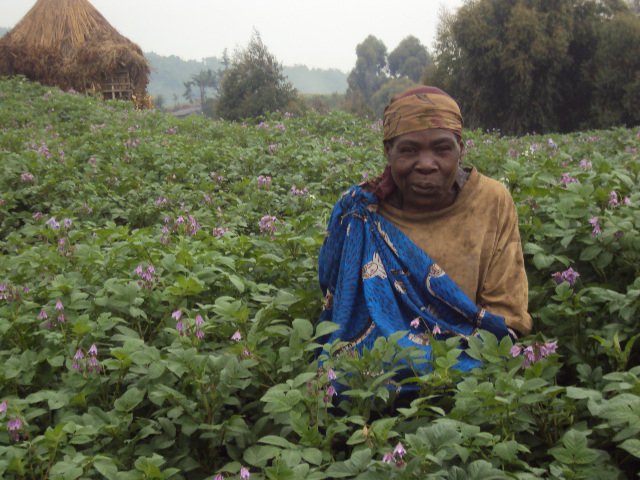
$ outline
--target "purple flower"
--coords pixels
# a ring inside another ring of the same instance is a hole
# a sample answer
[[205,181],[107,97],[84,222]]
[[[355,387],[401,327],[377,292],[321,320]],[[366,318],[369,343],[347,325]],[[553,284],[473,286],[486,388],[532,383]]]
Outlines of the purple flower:
[[21,418],[17,417],[7,422],[7,429],[9,433],[12,440],[17,442],[20,438],[20,430],[22,427],[22,423]]
[[618,193],[614,190],[609,193],[609,198],[608,203],[609,207],[617,207],[619,204],[619,200]]
[[60,311],[64,310],[64,307],[62,302],[60,301],[62,300],[57,300],[56,304],[55,305],[55,310]]
[[547,141],[548,147],[553,149],[557,149],[558,147],[558,146],[554,141],[553,139],[549,138]]
[[524,354],[523,367],[527,368],[531,365],[556,352],[557,348],[557,340],[541,343],[537,342],[530,345],[523,349],[522,347],[514,345],[511,350],[512,356],[517,357],[521,352]]
[[410,326],[413,328],[418,328],[420,324],[420,319],[421,318],[417,317],[410,322]]
[[88,351],[88,354],[93,357],[97,357],[98,353],[98,350],[96,345],[94,344],[92,344]]
[[328,379],[331,381],[336,380],[337,378],[335,371],[331,368],[329,368],[327,372]]
[[434,328],[432,329],[432,333],[433,335],[437,335],[442,333],[440,327],[436,324]]
[[304,196],[308,194],[309,190],[306,186],[303,190],[297,188],[296,185],[293,185],[290,191],[292,195],[297,196]]
[[337,395],[337,391],[333,385],[329,385],[326,390],[325,398],[325,402],[327,403],[331,402],[332,397]]
[[552,341],[546,342],[539,347],[540,355],[543,358],[547,356],[556,352],[557,348],[557,340]]
[[32,216],[33,219],[37,221],[41,219],[43,215],[42,213],[38,211],[39,212],[35,212]]
[[84,359],[84,354],[82,350],[80,349],[78,349],[75,354],[73,358],[76,360],[80,360]]
[[275,216],[264,215],[261,219],[259,223],[259,228],[262,233],[267,233],[274,234],[276,231],[276,222],[277,220]]
[[195,333],[196,337],[201,340],[203,337],[204,339],[204,334],[203,330],[199,329],[197,329]]
[[215,476],[213,480],[225,480],[225,477],[221,474],[220,473],[216,475]]
[[473,139],[468,139],[465,143],[466,148],[471,148],[475,147],[475,143]]
[[38,319],[42,320],[46,320],[48,317],[48,316],[47,312],[43,309],[42,308],[38,315]]
[[141,264],[139,264],[135,269],[134,271],[137,275],[141,277],[143,274],[143,269]]
[[576,178],[572,177],[569,173],[565,172],[566,173],[563,173],[560,181],[562,185],[566,186],[567,185],[571,183],[577,183],[578,181]]
[[246,480],[250,479],[250,474],[249,470],[245,467],[241,467],[240,472],[240,476],[241,480]]
[[592,236],[596,236],[600,234],[601,232],[601,227],[599,223],[599,220],[597,216],[594,216],[589,219],[589,224],[593,225],[592,226]]
[[176,329],[182,337],[184,334],[184,326],[182,321],[180,320],[179,319],[176,325]]
[[219,238],[225,235],[228,231],[228,229],[224,227],[215,227],[212,231],[212,235]]
[[45,222],[50,228],[54,230],[58,230],[60,228],[60,224],[56,221],[55,217],[51,217],[47,222]]
[[166,129],[165,133],[168,135],[174,135],[177,133],[178,129],[177,127],[171,127],[167,129]]
[[264,188],[268,190],[272,182],[272,180],[271,176],[267,176],[259,175],[257,178],[257,183],[259,188]]
[[182,315],[182,313],[180,309],[176,310],[172,313],[172,318],[178,321],[181,319]]
[[34,178],[33,174],[32,174],[28,172],[23,172],[25,173],[22,173],[20,178],[23,183],[29,183],[33,182]]
[[579,163],[580,168],[584,170],[590,170],[592,167],[592,163],[586,159],[582,159]]
[[561,272],[556,272],[551,275],[556,284],[559,284],[563,282],[567,282],[571,286],[573,286],[579,276],[581,275],[570,267],[566,270]]
[[16,417],[16,418],[7,422],[7,429],[10,431],[14,431],[19,430],[22,426],[22,422],[20,418]]
[[393,451],[394,458],[396,456],[400,458],[403,458],[406,453],[406,451],[402,443],[398,442]]
[[626,206],[629,206],[631,204],[631,200],[629,196],[625,196],[623,199],[622,203]]
[[195,318],[195,325],[197,326],[201,326],[205,323],[203,318],[199,313]]
[[529,346],[525,348],[524,349],[524,360],[523,365],[525,368],[529,366],[536,361],[537,361],[537,356],[533,346]]
[[231,340],[235,341],[236,342],[240,342],[238,341],[242,340],[242,336],[239,330],[238,330],[231,336]]
[[382,460],[383,463],[387,463],[389,464],[394,463],[395,460],[393,454],[390,452],[386,452],[383,457]]
[[5,400],[0,403],[0,414],[2,414],[6,413],[8,406],[7,401]]
[[58,323],[65,323],[65,317],[63,313],[60,313],[57,318]]

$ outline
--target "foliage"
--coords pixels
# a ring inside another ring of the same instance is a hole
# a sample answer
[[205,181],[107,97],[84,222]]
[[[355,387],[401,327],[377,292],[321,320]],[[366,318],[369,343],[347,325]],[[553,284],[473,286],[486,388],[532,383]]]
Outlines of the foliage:
[[629,112],[626,102],[638,100],[637,78],[639,68],[634,51],[624,55],[612,53],[635,48],[640,30],[638,19],[619,1],[599,2],[595,1],[481,0],[467,3],[453,16],[445,16],[439,30],[435,56],[437,67],[428,73],[427,80],[442,87],[461,103],[468,124],[513,133],[564,131],[623,124],[632,125],[638,122],[637,112]]
[[214,73],[224,67],[223,61],[215,57],[210,57],[202,59],[202,61],[190,60],[186,60],[174,55],[168,56],[164,56],[151,52],[145,52],[145,56],[151,65],[150,81],[147,89],[150,94],[155,97],[161,95],[165,98],[167,107],[176,106],[185,91],[184,82],[188,81],[192,75],[196,75],[203,70],[212,70]]
[[357,45],[356,50],[357,59],[355,67],[349,74],[348,79],[349,91],[356,91],[366,98],[370,98],[380,87],[385,81],[387,77],[386,71],[387,67],[387,51],[386,47],[382,41],[373,35],[369,35],[363,42]]
[[219,116],[224,119],[235,120],[252,117],[258,117],[267,113],[290,107],[296,98],[297,92],[284,76],[282,72],[282,67],[264,45],[258,33],[255,31],[246,49],[236,52],[229,67],[223,74],[216,109]]
[[348,79],[349,87],[347,91],[344,106],[345,110],[362,115],[372,115],[377,118],[381,117],[384,109],[393,95],[401,92],[419,82],[423,71],[428,67],[430,60],[427,49],[422,45],[416,37],[408,36],[388,56],[386,47],[382,41],[370,34],[356,49],[357,58],[355,67],[350,73]]
[[414,350],[399,348],[394,338],[382,339],[361,357],[328,357],[320,370],[315,355],[333,324],[316,322],[322,305],[317,280],[317,257],[331,207],[343,189],[382,169],[381,126],[344,113],[268,116],[257,126],[192,117],[181,121],[156,111],[133,111],[127,103],[105,102],[45,88],[18,78],[0,81],[0,151],[2,158],[0,209],[0,477],[7,479],[210,479],[219,474],[226,478],[279,479],[363,478],[516,478],[521,479],[634,478],[640,469],[640,342],[638,324],[640,293],[639,129],[619,129],[562,135],[511,138],[472,130],[466,136],[466,161],[508,185],[518,206],[536,331],[516,345],[485,333],[469,339],[468,354],[483,361],[483,368],[463,375],[454,368],[461,351],[455,340],[434,343],[433,372],[416,378],[404,370],[404,381],[418,392],[397,398],[391,373],[416,360]]
[[197,87],[200,99],[200,105],[204,107],[207,99],[206,93],[207,89],[212,89],[217,92],[219,84],[219,77],[223,74],[223,70],[214,72],[210,69],[206,70],[202,70],[197,74],[193,74],[187,82],[184,82],[185,90],[185,98],[190,99],[192,95],[192,88]]
[[[216,72],[225,68],[225,52],[219,57],[208,57],[201,60],[203,61],[185,60],[174,55],[170,56],[162,56],[152,52],[145,52],[145,56],[151,65],[151,73],[148,88],[149,93],[155,97],[162,95],[167,102],[168,108],[174,105],[174,95],[181,97],[184,91],[184,83],[193,75],[197,75],[200,71],[209,69]],[[288,66],[284,65],[283,73],[298,91],[304,94],[330,94],[334,92],[344,93],[347,88],[346,74],[340,70],[311,68],[301,65]],[[230,65],[230,58],[226,59]]]
[[410,35],[401,41],[399,45],[389,54],[388,59],[389,71],[392,76],[406,76],[415,83],[419,82],[425,69],[431,63],[427,49],[420,42],[416,37]]

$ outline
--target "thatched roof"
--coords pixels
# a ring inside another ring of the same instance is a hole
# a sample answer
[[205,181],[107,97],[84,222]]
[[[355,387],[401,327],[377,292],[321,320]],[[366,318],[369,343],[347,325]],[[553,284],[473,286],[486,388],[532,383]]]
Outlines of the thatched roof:
[[36,4],[12,30],[0,39],[0,73],[5,75],[22,74],[33,80],[81,91],[97,88],[118,71],[128,70],[136,94],[144,94],[150,70],[140,47],[117,32],[88,0],[37,0]]

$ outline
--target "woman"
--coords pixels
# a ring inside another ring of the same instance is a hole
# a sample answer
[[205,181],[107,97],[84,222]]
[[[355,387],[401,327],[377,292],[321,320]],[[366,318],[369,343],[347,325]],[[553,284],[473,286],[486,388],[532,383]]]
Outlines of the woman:
[[[374,180],[352,188],[343,195],[334,208],[319,259],[319,276],[325,299],[322,319],[337,323],[339,328],[327,341],[339,339],[347,342],[338,352],[358,352],[364,347],[371,348],[376,338],[404,330],[408,333],[398,342],[403,346],[418,346],[430,357],[429,335],[441,338],[453,335],[467,337],[484,328],[497,336],[527,334],[531,328],[531,318],[527,312],[527,282],[520,241],[516,209],[509,192],[499,183],[461,165],[464,146],[462,139],[462,117],[457,103],[441,89],[426,86],[409,90],[393,98],[384,111],[384,150],[388,164],[383,174]],[[457,367],[466,371],[479,363],[463,354]]]

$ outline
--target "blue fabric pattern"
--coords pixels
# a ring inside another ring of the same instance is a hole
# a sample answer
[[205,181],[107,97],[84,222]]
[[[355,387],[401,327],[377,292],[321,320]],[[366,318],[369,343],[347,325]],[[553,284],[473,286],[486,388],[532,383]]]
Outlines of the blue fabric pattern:
[[[325,241],[319,255],[319,280],[325,299],[321,320],[329,320],[340,326],[326,341],[330,343],[338,339],[348,342],[338,353],[350,350],[361,352],[363,348],[372,348],[377,337],[387,337],[399,331],[409,332],[398,343],[403,347],[413,346],[423,350],[428,360],[431,356],[428,334],[436,333],[435,338],[441,339],[456,335],[464,338],[476,334],[478,329],[488,330],[500,338],[508,334],[504,319],[477,306],[433,260],[394,225],[377,212],[378,198],[358,185],[343,194],[332,212]],[[479,362],[462,352],[456,368],[466,371],[478,366]],[[424,369],[431,369],[427,361]]]

